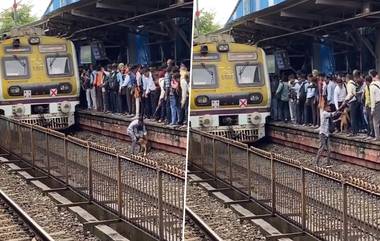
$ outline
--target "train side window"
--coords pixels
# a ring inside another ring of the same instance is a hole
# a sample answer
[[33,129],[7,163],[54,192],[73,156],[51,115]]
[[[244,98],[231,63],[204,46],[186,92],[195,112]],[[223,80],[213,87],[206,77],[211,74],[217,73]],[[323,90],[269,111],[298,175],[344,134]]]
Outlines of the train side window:
[[62,76],[71,75],[72,73],[70,59],[68,56],[47,56],[46,59],[46,65],[48,73],[48,75],[53,76]]
[[21,57],[14,55],[11,57],[4,57],[3,59],[4,77],[8,79],[13,79],[28,78],[29,76],[29,67],[28,58],[23,56]]
[[195,88],[203,88],[216,87],[217,83],[217,77],[216,66],[214,65],[208,65],[203,64],[199,65],[194,65],[192,68],[192,86]]
[[256,64],[251,64],[247,63],[245,64],[237,64],[236,67],[236,71],[237,81],[238,85],[256,85],[261,83],[259,66]]

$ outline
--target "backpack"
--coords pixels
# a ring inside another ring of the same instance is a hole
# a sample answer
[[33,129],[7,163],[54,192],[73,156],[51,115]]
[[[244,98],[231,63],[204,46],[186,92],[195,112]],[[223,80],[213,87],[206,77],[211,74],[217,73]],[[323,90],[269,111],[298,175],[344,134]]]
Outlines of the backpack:
[[299,101],[301,102],[305,102],[306,101],[307,91],[305,90],[305,86],[306,82],[304,81],[301,86],[299,91],[300,91],[299,97]]
[[276,97],[277,99],[281,99],[281,95],[283,91],[284,87],[284,84],[281,82],[278,84],[281,85],[280,90],[277,92],[276,90]]
[[108,86],[110,90],[118,90],[119,88],[119,83],[117,79],[117,72],[113,72],[109,78],[108,81]]

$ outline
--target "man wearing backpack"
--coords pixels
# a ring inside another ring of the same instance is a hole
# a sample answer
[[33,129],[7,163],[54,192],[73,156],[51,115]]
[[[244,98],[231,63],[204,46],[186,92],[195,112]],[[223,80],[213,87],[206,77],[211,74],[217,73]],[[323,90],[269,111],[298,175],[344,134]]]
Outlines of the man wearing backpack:
[[281,81],[276,92],[276,95],[279,100],[280,116],[281,120],[285,122],[286,123],[288,122],[290,118],[289,105],[289,89],[288,78],[284,76],[283,79],[282,83]]
[[110,111],[113,113],[118,113],[119,111],[118,102],[118,98],[119,84],[117,78],[117,65],[115,64],[113,64],[111,68],[111,74],[110,72],[109,82],[108,87],[109,85],[110,103]]
[[371,109],[371,114],[372,114],[375,137],[372,141],[380,141],[380,90],[380,80],[377,72],[373,71],[370,75],[375,76],[373,79],[372,83],[370,85],[370,89]]
[[320,141],[320,145],[316,158],[316,165],[319,166],[319,162],[321,154],[325,149],[327,152],[327,162],[326,167],[331,167],[332,165],[330,161],[330,134],[333,132],[334,126],[332,119],[337,117],[340,113],[341,112],[331,112],[331,109],[329,105],[325,105],[324,109],[321,113],[321,114],[320,118],[321,122],[319,130]]

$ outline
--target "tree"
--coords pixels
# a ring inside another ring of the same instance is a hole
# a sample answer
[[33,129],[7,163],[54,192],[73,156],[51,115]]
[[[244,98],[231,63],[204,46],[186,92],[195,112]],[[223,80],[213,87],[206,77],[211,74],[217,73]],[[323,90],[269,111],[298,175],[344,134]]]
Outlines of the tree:
[[[36,17],[31,14],[32,5],[27,4],[23,4],[18,6],[16,16],[15,15],[13,9],[13,8],[8,9],[1,13],[0,14],[0,34],[2,34],[8,32],[13,28],[17,26],[21,26],[35,21],[39,18]],[[14,17],[16,17],[16,20],[15,22]]]
[[202,9],[200,12],[198,23],[197,25],[198,31],[200,35],[204,35],[209,33],[214,32],[221,28],[221,27],[219,24],[215,23],[215,12],[210,11],[206,11]]

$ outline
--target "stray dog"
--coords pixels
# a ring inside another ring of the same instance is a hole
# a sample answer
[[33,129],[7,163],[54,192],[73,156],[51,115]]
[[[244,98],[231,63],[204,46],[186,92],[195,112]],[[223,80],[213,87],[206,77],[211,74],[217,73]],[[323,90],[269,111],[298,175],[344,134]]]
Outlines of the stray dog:
[[342,113],[341,113],[340,117],[336,120],[333,122],[338,122],[339,120],[340,124],[340,131],[342,132],[344,132],[342,131],[347,132],[349,123],[350,123],[350,119],[349,115],[348,110],[346,107]]
[[150,150],[150,147],[148,139],[146,135],[145,135],[141,137],[140,137],[137,142],[138,143],[140,147],[139,151],[140,153],[143,152],[143,156],[146,156],[148,151]]

